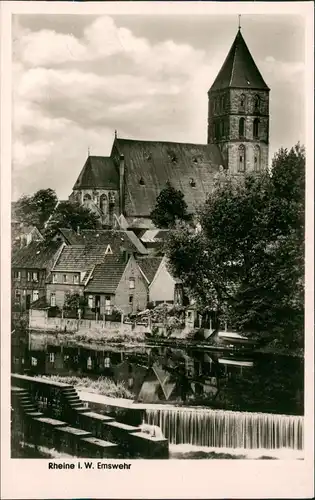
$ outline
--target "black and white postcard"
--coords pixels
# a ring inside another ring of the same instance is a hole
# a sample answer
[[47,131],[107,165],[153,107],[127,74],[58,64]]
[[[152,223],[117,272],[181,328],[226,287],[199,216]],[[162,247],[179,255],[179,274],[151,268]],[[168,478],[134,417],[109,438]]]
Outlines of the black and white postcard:
[[313,4],[309,2],[3,2],[1,6],[1,389],[2,498],[313,498],[313,163]]

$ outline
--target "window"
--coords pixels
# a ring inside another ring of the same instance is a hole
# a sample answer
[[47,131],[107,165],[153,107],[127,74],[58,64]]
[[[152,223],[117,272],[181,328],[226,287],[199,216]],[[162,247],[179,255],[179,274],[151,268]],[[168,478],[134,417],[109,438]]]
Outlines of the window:
[[33,357],[31,359],[31,365],[33,366],[37,366],[37,358]]
[[34,302],[38,300],[39,298],[39,294],[38,290],[33,290],[32,295],[32,301]]
[[31,272],[27,272],[27,281],[31,281]]
[[245,172],[245,165],[246,157],[245,159],[246,152],[245,147],[244,145],[240,145],[238,149],[238,172]]
[[131,277],[130,279],[129,277],[129,289],[134,289],[135,287],[135,278]]
[[110,314],[111,308],[111,297],[109,296],[105,296],[105,312],[106,314]]
[[194,179],[192,178],[190,178],[190,186],[192,187],[196,187],[196,183]]
[[104,368],[110,368],[110,358],[108,357],[107,356],[104,360]]
[[21,291],[17,289],[15,291],[15,297],[16,301],[20,302],[21,298]]
[[52,276],[52,281],[53,283],[57,283],[57,274],[54,273]]
[[32,275],[32,279],[34,282],[38,282],[38,272],[33,272]]
[[254,138],[258,138],[259,136],[259,119],[257,118],[255,118],[253,124],[253,136]]
[[56,295],[55,293],[51,293],[50,298],[50,303],[51,307],[55,307],[56,305]]
[[139,184],[143,186],[144,185],[145,185],[144,179],[141,177],[139,181]]
[[79,275],[74,275],[73,278],[73,283],[75,284],[79,284]]
[[63,283],[67,283],[68,280],[67,275],[63,275]]
[[240,118],[239,123],[239,137],[244,137],[245,133],[245,118]]
[[133,297],[131,294],[129,297],[129,304],[133,304]]
[[15,280],[20,281],[21,279],[21,272],[19,271],[14,271],[14,279],[17,279]]
[[54,363],[55,359],[55,355],[52,351],[50,354],[49,352],[49,361],[50,363]]
[[261,101],[259,96],[257,94],[254,98],[254,110],[255,112],[259,112],[260,111]]
[[239,105],[240,111],[244,112],[245,111],[246,97],[244,94],[241,94],[240,99]]
[[93,297],[91,294],[88,298],[88,305],[91,310],[93,307]]
[[225,109],[225,96],[223,96],[225,95],[221,96],[221,101],[220,99],[221,107],[221,111],[224,111]]
[[261,169],[261,153],[260,148],[259,146],[255,146],[254,153],[254,168],[255,172],[259,172]]
[[88,370],[92,369],[92,360],[90,355],[87,359],[87,369],[90,369]]
[[91,196],[87,193],[86,193],[83,198],[83,203],[86,205],[88,205],[91,200]]
[[103,214],[103,215],[107,215],[108,209],[108,199],[106,194],[102,194],[100,198],[100,208]]

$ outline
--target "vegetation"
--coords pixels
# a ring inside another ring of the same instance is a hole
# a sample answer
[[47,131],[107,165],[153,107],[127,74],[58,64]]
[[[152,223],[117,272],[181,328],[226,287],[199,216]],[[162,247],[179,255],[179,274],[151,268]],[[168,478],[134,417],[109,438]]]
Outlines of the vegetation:
[[274,156],[271,175],[267,172],[260,175],[247,175],[242,183],[228,179],[224,185],[219,187],[201,208],[198,217],[201,228],[197,233],[188,224],[182,224],[179,230],[173,231],[167,242],[167,252],[172,272],[181,279],[200,307],[216,310],[218,318],[241,331],[252,332],[273,340],[275,345],[295,348],[303,346],[304,304],[304,198],[305,150],[299,144],[290,150],[282,149]]
[[176,190],[168,181],[166,186],[160,193],[157,198],[155,207],[150,215],[152,221],[158,228],[174,228],[177,221],[189,221],[191,218],[187,211],[187,205],[184,199],[184,195],[180,190]]
[[24,195],[20,197],[16,204],[15,211],[18,220],[29,225],[35,225],[38,229],[42,229],[45,223],[55,208],[58,200],[55,191],[51,189],[41,189],[31,196]]
[[67,228],[75,230],[79,227],[83,229],[94,229],[99,227],[98,217],[88,209],[76,202],[62,201],[57,205],[58,199],[55,190],[50,189],[41,189],[34,194],[29,196],[23,195],[16,203],[15,211],[17,219],[21,222],[30,225],[34,225],[46,235],[52,235],[59,227]]
[[116,398],[134,399],[134,394],[128,390],[122,382],[116,383],[110,379],[105,377],[99,377],[96,381],[88,377],[67,376],[53,375],[50,376],[41,376],[41,378],[48,379],[53,382],[60,382],[72,385],[79,391],[83,391],[95,393],[106,396]]

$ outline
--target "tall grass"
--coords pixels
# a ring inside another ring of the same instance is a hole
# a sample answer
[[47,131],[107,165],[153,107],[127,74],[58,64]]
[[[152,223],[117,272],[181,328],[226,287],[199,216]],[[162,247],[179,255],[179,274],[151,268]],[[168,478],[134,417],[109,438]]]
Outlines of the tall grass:
[[106,396],[116,398],[134,399],[135,395],[125,386],[123,382],[116,383],[110,379],[105,377],[99,377],[98,379],[94,380],[88,377],[66,376],[55,375],[47,376],[40,376],[53,382],[60,382],[68,384],[73,386],[79,391],[83,391],[95,393]]

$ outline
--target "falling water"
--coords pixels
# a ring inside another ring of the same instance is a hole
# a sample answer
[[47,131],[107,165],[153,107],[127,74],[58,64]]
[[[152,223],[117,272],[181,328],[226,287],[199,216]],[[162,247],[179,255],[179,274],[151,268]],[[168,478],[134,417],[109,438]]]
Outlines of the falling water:
[[276,449],[285,448],[297,450],[303,450],[303,432],[304,420],[303,416],[297,416],[227,411],[219,410],[179,408],[147,409],[145,419],[148,424],[159,426],[171,445],[186,444],[218,448],[249,449]]

